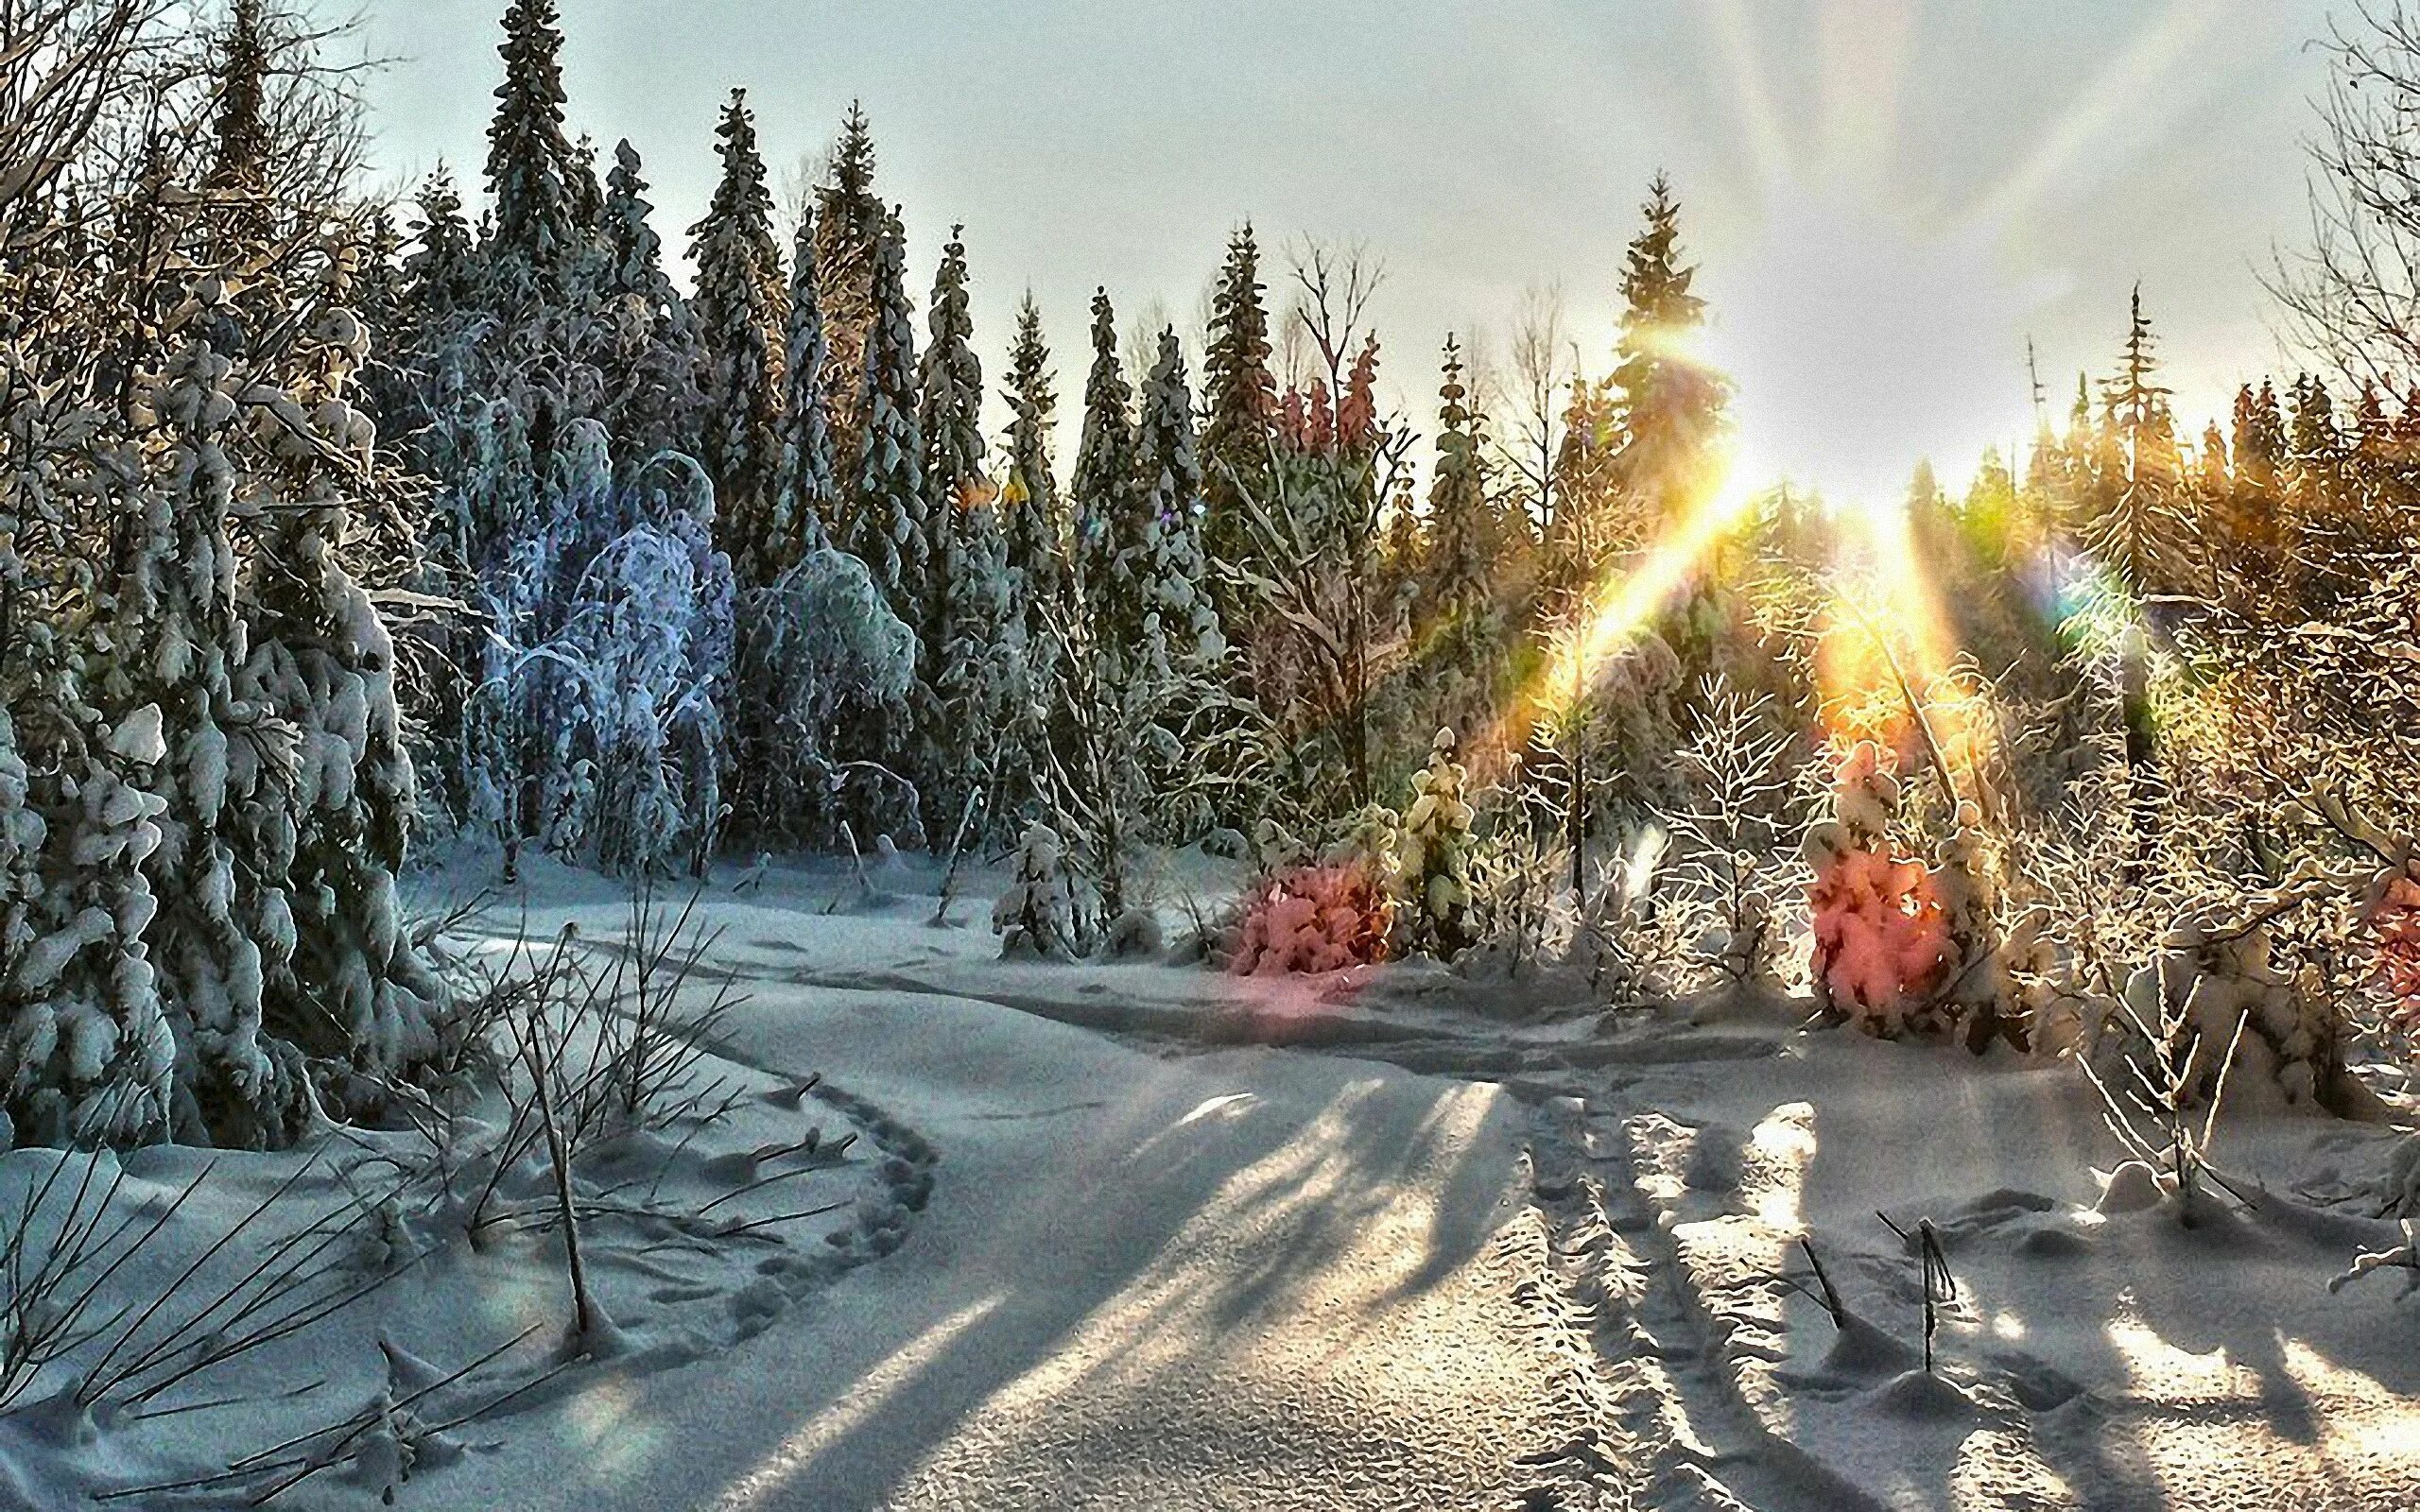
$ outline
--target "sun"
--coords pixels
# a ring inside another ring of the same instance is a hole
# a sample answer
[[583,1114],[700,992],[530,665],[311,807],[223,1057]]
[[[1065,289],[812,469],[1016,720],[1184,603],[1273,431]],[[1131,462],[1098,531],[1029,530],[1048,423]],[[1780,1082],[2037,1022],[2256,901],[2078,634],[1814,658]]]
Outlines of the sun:
[[1836,509],[1895,509],[1918,460],[1974,457],[1994,443],[2004,449],[2031,434],[2024,323],[2045,292],[2012,276],[1987,231],[1974,223],[1937,229],[1875,201],[1872,189],[1784,182],[1769,188],[1754,242],[1744,255],[1705,270],[1707,293],[1722,319],[1707,337],[1708,355],[1737,383],[1734,408],[1745,468],[1754,476],[1818,491]]

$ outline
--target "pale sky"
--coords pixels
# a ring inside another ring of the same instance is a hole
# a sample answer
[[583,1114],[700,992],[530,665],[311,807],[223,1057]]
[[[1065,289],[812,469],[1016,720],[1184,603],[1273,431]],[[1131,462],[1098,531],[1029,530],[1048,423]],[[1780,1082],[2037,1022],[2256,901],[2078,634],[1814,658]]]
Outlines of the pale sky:
[[[1391,399],[1425,433],[1434,421],[1437,348],[1450,328],[1500,353],[1528,286],[1560,285],[1585,366],[1609,368],[1622,250],[1651,174],[1668,169],[1684,202],[1685,241],[1717,319],[1709,349],[1735,374],[1747,465],[1848,492],[1898,490],[1920,455],[1962,481],[1983,445],[2031,435],[2022,351],[2030,334],[2060,414],[2081,368],[2105,371],[2123,335],[2129,288],[2140,279],[2188,432],[2223,410],[2237,381],[2278,365],[2259,271],[2304,227],[2304,139],[2325,77],[2325,0],[1236,0],[1186,5],[1085,0],[562,0],[569,124],[605,148],[627,134],[644,154],[666,245],[683,254],[717,173],[712,130],[728,89],[746,86],[776,184],[827,146],[852,97],[862,98],[875,129],[880,193],[904,204],[919,299],[950,223],[965,222],[986,378],[998,374],[1018,295],[1032,288],[1051,335],[1064,412],[1077,406],[1091,288],[1105,283],[1125,319],[1155,303],[1191,339],[1229,229],[1249,216],[1271,253],[1299,233],[1365,241],[1389,270],[1375,307]],[[478,185],[504,0],[368,0],[368,46],[400,60],[371,87],[377,166],[400,183],[445,160],[470,193]]]

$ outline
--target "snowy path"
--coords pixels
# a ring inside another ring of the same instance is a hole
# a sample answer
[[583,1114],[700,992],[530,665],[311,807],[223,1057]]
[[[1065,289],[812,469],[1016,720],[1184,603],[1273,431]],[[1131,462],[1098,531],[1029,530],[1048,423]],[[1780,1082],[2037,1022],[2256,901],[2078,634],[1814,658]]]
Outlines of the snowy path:
[[1560,1281],[1524,1154],[1533,1115],[1500,1088],[1325,1055],[1251,1048],[1162,1057],[1006,1005],[954,996],[760,980],[727,1033],[735,1057],[782,1074],[818,1070],[925,1135],[942,1152],[934,1198],[897,1254],[856,1272],[731,1353],[697,1367],[620,1381],[451,1473],[459,1504],[760,1509],[1104,1507],[1372,1508],[1628,1506],[1651,1452],[1611,1420],[1583,1309]]

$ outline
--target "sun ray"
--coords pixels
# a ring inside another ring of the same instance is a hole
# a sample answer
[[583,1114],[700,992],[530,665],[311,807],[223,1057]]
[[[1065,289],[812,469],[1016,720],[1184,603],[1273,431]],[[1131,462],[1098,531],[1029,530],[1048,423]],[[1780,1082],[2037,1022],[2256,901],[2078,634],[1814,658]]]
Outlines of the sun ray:
[[2160,84],[2211,26],[2220,8],[2202,0],[2170,0],[2163,12],[2094,78],[2012,172],[1980,197],[1961,219],[1962,223],[1998,227],[2014,217],[2117,126],[2128,111],[2160,95]]
[[1746,518],[1757,493],[1749,474],[1727,448],[1707,469],[1708,483],[1665,535],[1626,571],[1606,573],[1594,583],[1580,612],[1554,644],[1538,673],[1516,694],[1479,746],[1501,752],[1518,749],[1539,719],[1560,717],[1595,684],[1601,669],[1636,643],[1654,614],[1686,592],[1713,552]]
[[1713,40],[1731,74],[1730,93],[1739,112],[1754,171],[1760,185],[1779,182],[1789,175],[1789,152],[1772,90],[1759,57],[1744,0],[1720,0],[1711,8]]

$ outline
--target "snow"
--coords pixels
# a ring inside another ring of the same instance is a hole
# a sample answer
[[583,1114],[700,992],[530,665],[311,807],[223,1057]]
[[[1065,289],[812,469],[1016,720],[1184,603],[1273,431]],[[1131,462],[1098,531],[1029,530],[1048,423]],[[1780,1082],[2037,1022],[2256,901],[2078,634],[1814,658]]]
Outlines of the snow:
[[[175,1480],[341,1418],[361,1432],[291,1504],[545,1508],[1618,1507],[1889,1508],[2405,1506],[2420,1489],[2420,1367],[2395,1276],[2330,1281],[2399,1237],[2377,1205],[2408,1185],[2413,1148],[2377,1125],[2250,1108],[2221,1123],[2213,1157],[2258,1207],[2204,1202],[2188,1228],[2160,1173],[2128,1165],[2072,1067],[1799,1027],[1808,1005],[1747,996],[1708,1028],[1690,1010],[1601,1015],[1577,978],[1468,974],[1418,959],[1319,975],[1239,977],[1196,964],[1000,959],[988,902],[1015,879],[995,867],[933,924],[939,864],[896,855],[874,900],[857,895],[847,863],[758,860],[711,882],[700,916],[718,935],[694,995],[727,978],[745,999],[714,1027],[709,1070],[746,1093],[727,1126],[638,1134],[593,1152],[595,1181],[656,1180],[666,1206],[744,1218],[838,1205],[739,1238],[648,1217],[591,1219],[580,1239],[601,1314],[583,1361],[557,1366],[571,1316],[560,1246],[542,1234],[464,1244],[458,1212],[377,1200],[412,1134],[324,1130],[289,1153],[129,1152],[125,1200],[152,1213],[212,1167],[159,1242],[110,1279],[113,1298],[154,1289],[289,1177],[275,1228],[362,1202],[348,1275],[426,1251],[361,1303],[157,1402],[244,1401],[145,1420],[42,1403],[50,1376],[0,1419],[0,1505],[78,1506],[92,1490]],[[630,927],[622,885],[525,856],[520,885],[448,943],[493,956],[518,930],[608,950]],[[1876,1211],[1913,1235],[1928,1221],[1952,1279],[1926,1372],[1920,1263]],[[1163,901],[1236,886],[1240,864],[1161,856]],[[465,850],[413,884],[423,902],[490,881],[493,860]],[[33,1149],[0,1158],[6,1207],[60,1157]],[[838,1160],[762,1190],[811,1126]],[[1803,1239],[1841,1300],[1839,1323],[1819,1303]],[[536,1211],[551,1194],[515,1176],[503,1200]],[[463,1383],[434,1384],[534,1327]]]

